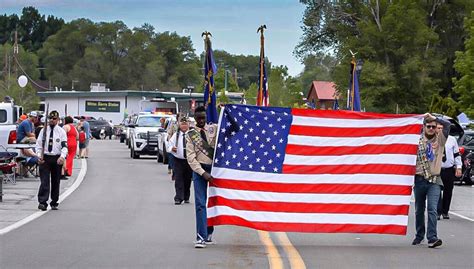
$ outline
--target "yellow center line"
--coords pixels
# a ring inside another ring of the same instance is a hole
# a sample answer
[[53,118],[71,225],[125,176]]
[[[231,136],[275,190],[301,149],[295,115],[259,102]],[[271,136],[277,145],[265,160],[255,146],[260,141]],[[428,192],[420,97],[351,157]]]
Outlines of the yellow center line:
[[294,246],[293,246],[286,233],[282,232],[278,232],[274,234],[276,234],[278,239],[280,243],[283,247],[288,257],[288,259],[290,263],[290,267],[293,269],[306,269],[306,267],[304,262],[302,258]]
[[258,234],[259,236],[261,241],[264,245],[267,251],[267,257],[269,262],[270,268],[271,269],[283,269],[283,262],[275,245],[274,245],[269,233],[265,231],[260,231],[259,229]]

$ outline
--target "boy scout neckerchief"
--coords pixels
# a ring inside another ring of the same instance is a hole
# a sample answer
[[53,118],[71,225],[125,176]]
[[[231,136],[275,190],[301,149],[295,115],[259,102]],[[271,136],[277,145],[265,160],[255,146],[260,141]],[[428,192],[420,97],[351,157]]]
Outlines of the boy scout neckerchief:
[[193,129],[188,132],[191,141],[196,148],[202,153],[208,157],[212,160],[213,160],[214,152],[214,148],[213,148],[208,144],[207,140],[204,140],[201,136],[200,132],[199,132],[195,129]]

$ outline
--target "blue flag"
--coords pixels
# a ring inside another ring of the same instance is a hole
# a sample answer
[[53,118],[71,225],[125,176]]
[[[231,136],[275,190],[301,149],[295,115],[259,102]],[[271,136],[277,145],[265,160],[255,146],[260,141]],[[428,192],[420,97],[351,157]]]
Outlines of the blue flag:
[[204,66],[204,81],[205,79],[204,86],[204,102],[206,109],[206,115],[207,123],[218,123],[218,117],[216,103],[216,94],[214,84],[214,80],[213,75],[217,73],[217,67],[214,60],[213,55],[210,39],[208,37],[205,39],[206,55]]
[[355,59],[353,58],[351,62],[351,75],[349,89],[350,87],[349,101],[349,105],[348,109],[354,111],[361,111],[360,95],[359,90],[358,73],[360,73],[356,69],[357,64],[356,63]]

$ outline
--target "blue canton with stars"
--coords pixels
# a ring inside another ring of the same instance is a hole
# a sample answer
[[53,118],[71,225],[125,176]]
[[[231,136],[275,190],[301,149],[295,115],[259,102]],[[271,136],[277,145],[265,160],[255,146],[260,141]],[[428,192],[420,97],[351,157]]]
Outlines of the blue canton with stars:
[[277,173],[281,173],[285,154],[285,149],[287,144],[289,131],[292,121],[291,109],[287,108],[271,107],[263,107],[239,105],[225,105],[222,120],[220,126],[214,162],[214,166],[218,167],[257,172]]

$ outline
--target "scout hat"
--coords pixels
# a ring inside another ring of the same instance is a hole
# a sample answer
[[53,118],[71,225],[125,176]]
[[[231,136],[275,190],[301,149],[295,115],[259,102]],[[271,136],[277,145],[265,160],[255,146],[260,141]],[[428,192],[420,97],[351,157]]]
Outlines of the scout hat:
[[59,113],[55,110],[54,110],[50,112],[48,116],[48,118],[59,118]]

